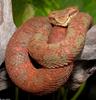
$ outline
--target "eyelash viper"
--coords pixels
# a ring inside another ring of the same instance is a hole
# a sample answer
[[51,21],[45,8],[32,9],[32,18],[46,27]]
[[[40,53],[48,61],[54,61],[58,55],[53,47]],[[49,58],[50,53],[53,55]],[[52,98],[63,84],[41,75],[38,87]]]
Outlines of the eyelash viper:
[[[49,22],[49,19],[46,17],[35,17],[30,19],[26,22],[19,28],[17,30],[13,35],[8,44],[6,51],[6,55],[5,59],[6,69],[10,77],[15,84],[19,87],[26,91],[41,95],[55,91],[68,80],[68,78],[70,75],[72,71],[73,67],[73,63],[71,63],[68,65],[64,67],[53,68],[46,68],[46,66],[42,66],[39,68],[35,68],[35,66],[31,61],[29,57],[29,51],[28,49],[33,37],[36,35],[36,32],[45,32],[45,34],[49,33],[50,29],[51,29],[53,30],[53,35],[50,35],[49,40],[47,40],[51,43],[49,44],[54,43],[52,44],[56,43],[56,44],[60,42],[61,44],[62,38],[63,40],[62,36],[65,35],[65,28],[58,26],[56,26],[52,29],[52,26]],[[74,30],[75,28],[77,34],[81,34],[80,36],[85,36],[85,34],[89,27],[91,23],[91,17],[87,14],[83,13],[79,13],[77,18],[76,16],[71,23],[70,28],[75,27]],[[75,34],[72,40],[70,40],[70,43],[68,43],[65,45],[69,47],[70,49],[69,44],[72,44],[73,47],[72,41],[77,39],[78,38],[79,38],[79,35],[75,36]],[[37,51],[35,51],[40,53],[39,48],[36,48]],[[56,35],[58,35],[58,36],[57,38]],[[59,37],[60,36],[61,34],[61,37]],[[65,36],[64,38],[66,39]],[[45,44],[44,46],[46,47]],[[38,57],[39,59],[39,54]],[[34,44],[33,46],[35,46]],[[54,48],[53,50],[55,50]],[[51,66],[53,67],[53,65]],[[60,66],[59,64],[58,66]],[[60,32],[62,33],[59,33]],[[42,41],[42,38],[41,39]],[[81,48],[81,45],[80,46]]]

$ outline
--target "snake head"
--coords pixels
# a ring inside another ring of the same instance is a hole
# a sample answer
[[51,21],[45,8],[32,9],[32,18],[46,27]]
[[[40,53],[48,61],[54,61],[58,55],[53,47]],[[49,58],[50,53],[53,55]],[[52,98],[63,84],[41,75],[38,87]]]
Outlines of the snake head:
[[74,17],[79,11],[77,7],[69,7],[63,10],[52,11],[49,15],[48,18],[49,16],[49,21],[51,24],[61,26],[66,27],[70,21],[72,17]]

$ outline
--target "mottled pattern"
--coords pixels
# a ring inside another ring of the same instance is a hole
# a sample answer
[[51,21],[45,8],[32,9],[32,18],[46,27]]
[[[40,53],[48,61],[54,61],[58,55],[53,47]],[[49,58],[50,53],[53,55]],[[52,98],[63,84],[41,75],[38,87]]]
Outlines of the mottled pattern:
[[[16,85],[24,90],[32,93],[41,95],[55,91],[68,80],[68,76],[69,78],[71,71],[72,73],[73,65],[73,64],[70,65],[66,67],[61,68],[51,69],[44,68],[44,66],[41,66],[39,69],[35,68],[35,67],[30,60],[28,53],[28,49],[27,49],[29,41],[31,40],[32,36],[36,34],[35,32],[39,30],[41,34],[44,30],[43,26],[46,25],[48,28],[49,26],[48,32],[52,29],[51,25],[49,23],[47,18],[43,17],[37,17],[29,20],[18,29],[17,30],[12,37],[9,42],[8,46],[7,46],[5,62],[6,64],[6,69],[9,75],[12,80]],[[51,34],[49,42],[52,43],[57,42],[60,41],[64,33],[65,36],[65,29],[63,28],[58,28],[58,29],[54,27],[54,29],[53,34],[54,32],[61,29],[62,31],[62,36],[58,37],[57,36],[57,41],[54,39],[54,35],[52,36]],[[59,31],[57,33],[59,36]]]
[[[44,17],[36,17],[29,20],[20,27],[14,34],[10,40],[8,46],[7,45],[5,64],[6,62],[6,68],[10,77],[12,80],[16,85],[24,90],[32,93],[41,95],[55,91],[62,85],[67,81],[69,76],[72,71],[73,67],[73,62],[72,62],[74,58],[78,53],[81,49],[83,47],[85,34],[91,22],[91,17],[88,15],[83,13],[79,13],[78,17],[75,17],[72,21],[68,27],[68,29],[62,27],[56,26],[52,27],[52,26],[49,22],[48,18]],[[33,52],[35,57],[32,58],[38,58],[37,61],[42,65],[38,67],[40,68],[36,68],[37,64],[33,64],[30,58],[28,52],[29,54],[28,47],[31,52],[32,49],[31,55],[32,54],[33,57],[32,51]],[[32,45],[31,48],[29,48],[30,46],[31,45]],[[53,34],[50,33],[52,32]],[[54,68],[57,67],[59,68]],[[62,65],[62,69],[61,67]]]
[[[90,26],[91,22],[92,21],[90,16],[89,15],[85,13],[80,13],[80,12],[75,16],[74,16],[68,26],[65,38],[61,39],[63,40],[57,43],[48,43],[48,38],[50,35],[52,31],[52,26],[48,25],[47,24],[42,26],[42,28],[39,28],[41,29],[35,31],[36,34],[33,36],[29,44],[29,50],[31,57],[35,59],[37,62],[43,66],[48,67],[46,68],[63,67],[66,65],[70,65],[70,63],[72,63],[75,58],[80,52],[82,49],[83,48],[85,39],[86,33]],[[54,38],[57,38],[55,35]],[[61,32],[58,34],[61,34],[62,30]]]

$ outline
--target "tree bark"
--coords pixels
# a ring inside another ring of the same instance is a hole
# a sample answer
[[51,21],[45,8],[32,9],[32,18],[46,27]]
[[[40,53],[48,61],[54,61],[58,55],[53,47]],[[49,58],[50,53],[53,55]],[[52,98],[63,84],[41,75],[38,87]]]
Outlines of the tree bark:
[[16,27],[13,21],[12,9],[12,5],[11,0],[0,0],[0,90],[6,89],[8,85],[7,84],[6,72],[4,68],[1,68],[1,64],[4,62],[6,47],[8,42],[13,33],[15,32],[16,28]]

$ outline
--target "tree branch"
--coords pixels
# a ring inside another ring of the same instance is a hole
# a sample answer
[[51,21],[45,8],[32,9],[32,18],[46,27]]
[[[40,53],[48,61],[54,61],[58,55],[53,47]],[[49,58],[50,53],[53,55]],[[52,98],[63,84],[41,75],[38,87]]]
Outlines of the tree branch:
[[16,27],[13,21],[12,9],[12,5],[11,0],[0,0],[0,90],[6,89],[8,86],[8,84],[6,76],[6,72],[4,68],[1,68],[1,64],[3,63],[5,56],[6,47],[11,36],[12,36],[16,29]]

